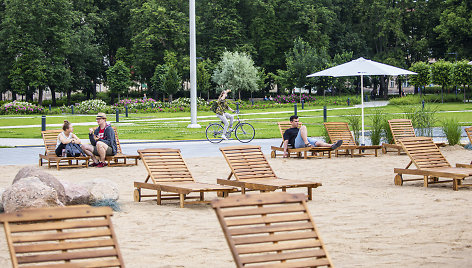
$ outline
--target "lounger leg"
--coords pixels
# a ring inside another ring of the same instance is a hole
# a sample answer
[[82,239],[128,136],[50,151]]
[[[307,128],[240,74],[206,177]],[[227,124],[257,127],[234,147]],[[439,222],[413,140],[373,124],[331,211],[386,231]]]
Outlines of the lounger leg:
[[185,196],[184,194],[179,194],[180,198],[180,207],[183,208],[184,208],[184,204]]
[[200,192],[200,201],[204,201],[204,192]]
[[161,205],[161,194],[162,194],[160,190],[157,190],[157,205]]
[[428,187],[428,176],[425,175],[424,178],[424,187]]
[[458,182],[459,184],[458,179],[453,179],[453,190],[456,191],[458,190]]
[[245,194],[245,187],[241,187],[241,193],[244,194]]
[[308,191],[308,200],[312,200],[312,187],[307,187]]
[[282,187],[282,192],[286,192],[286,187]]

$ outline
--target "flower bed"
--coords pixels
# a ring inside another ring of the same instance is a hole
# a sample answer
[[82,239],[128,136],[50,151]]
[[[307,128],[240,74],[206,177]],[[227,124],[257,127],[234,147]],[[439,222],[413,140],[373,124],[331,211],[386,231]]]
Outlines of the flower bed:
[[35,105],[27,102],[19,101],[14,101],[12,102],[4,103],[0,108],[1,114],[41,114],[45,113],[45,111],[44,107]]

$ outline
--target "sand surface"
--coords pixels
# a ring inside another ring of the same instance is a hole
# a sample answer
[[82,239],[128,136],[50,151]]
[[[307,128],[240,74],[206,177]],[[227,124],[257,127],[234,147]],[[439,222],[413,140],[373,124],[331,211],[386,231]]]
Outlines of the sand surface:
[[[308,205],[327,248],[336,267],[472,267],[472,188],[463,188],[458,191],[452,191],[452,183],[438,184],[425,189],[421,181],[411,182],[401,187],[393,185],[394,167],[403,168],[410,162],[408,156],[390,153],[376,157],[317,159],[268,159],[277,175],[289,179],[299,179],[322,182],[323,186],[314,190],[313,200]],[[167,201],[161,206],[156,205],[155,200],[147,199],[139,203],[133,201],[133,181],[143,182],[147,174],[143,164],[136,167],[79,168],[59,170],[42,168],[58,178],[73,181],[81,181],[93,178],[108,178],[119,184],[121,211],[114,214],[113,221],[123,256],[127,267],[234,267],[232,257],[214,212],[207,204],[188,205],[181,210],[177,201]],[[223,157],[185,159],[196,181],[215,183],[217,178],[226,178],[229,173],[229,169]],[[469,163],[472,158],[472,152],[458,147],[445,147],[442,151],[450,163]],[[0,187],[4,188],[8,186],[21,166],[1,166]],[[0,234],[0,267],[11,267],[10,259],[3,231]],[[293,189],[288,192],[306,192],[301,189]],[[208,194],[212,199],[216,194]]]

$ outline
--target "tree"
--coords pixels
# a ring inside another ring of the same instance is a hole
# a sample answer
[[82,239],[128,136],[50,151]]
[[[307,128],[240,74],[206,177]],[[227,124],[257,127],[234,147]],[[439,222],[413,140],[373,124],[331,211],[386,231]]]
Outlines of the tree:
[[117,94],[118,96],[118,102],[120,99],[120,94],[127,93],[131,84],[131,78],[130,71],[123,61],[117,61],[114,66],[110,67],[106,72],[107,76],[107,80],[106,83],[109,88],[111,96],[112,102],[114,102],[114,95]]
[[416,72],[418,74],[416,75],[412,75],[409,77],[409,81],[414,87],[415,85],[415,94],[419,93],[418,92],[418,88],[420,87],[424,87],[430,83],[430,67],[428,63],[422,62],[416,62],[410,67],[410,71]]
[[469,86],[472,82],[472,65],[468,65],[468,61],[464,60],[454,63],[452,67],[452,74],[451,72],[452,80],[452,84],[462,86],[464,93],[464,102],[466,99],[466,94],[465,85]]
[[221,87],[230,89],[234,92],[238,92],[238,98],[241,99],[240,92],[242,90],[253,92],[259,90],[257,83],[259,79],[257,69],[254,65],[254,63],[250,56],[245,53],[231,52],[227,51],[223,53],[222,57],[215,70],[212,77],[212,80]]
[[431,67],[431,75],[432,81],[434,84],[441,85],[441,97],[443,103],[443,93],[446,86],[451,84],[451,75],[450,75],[452,67],[452,63],[451,63],[447,61],[442,60],[435,62]]
[[207,100],[209,100],[210,91],[211,87],[211,75],[210,71],[211,61],[209,60],[204,60],[197,63],[197,88],[200,92],[208,94],[207,95]]
[[152,98],[156,100],[158,99],[158,92],[160,92],[164,93],[165,92],[164,83],[165,85],[166,75],[168,71],[166,65],[162,65],[160,64],[155,67],[154,73],[150,81],[150,88],[149,88]]

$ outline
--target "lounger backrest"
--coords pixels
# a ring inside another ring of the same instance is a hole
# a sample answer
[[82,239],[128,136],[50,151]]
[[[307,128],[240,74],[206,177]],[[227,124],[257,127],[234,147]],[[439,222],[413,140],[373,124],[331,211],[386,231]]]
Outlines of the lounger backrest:
[[236,179],[242,181],[254,179],[276,179],[277,177],[262,152],[260,146],[244,145],[236,146],[221,147],[220,150],[225,158],[225,159],[230,167],[232,172]]
[[465,128],[465,131],[469,139],[469,142],[472,143],[472,127],[467,127],[469,128]]
[[439,149],[433,141],[431,137],[413,137],[411,138],[404,138],[399,140],[404,150],[418,169],[432,168],[447,167],[451,167],[450,163],[446,159]]
[[405,138],[416,137],[416,135],[410,119],[391,119],[393,120],[388,120],[388,123],[394,140],[395,144],[400,145],[399,140]]
[[[114,131],[115,135],[115,139],[117,147],[117,154],[122,154],[122,151],[120,143],[118,134],[117,129],[115,126],[112,126],[112,128]],[[98,127],[94,127],[93,130],[96,131],[94,130]]]
[[[69,207],[43,208],[39,209],[27,209],[19,212],[2,214],[0,220],[3,223],[13,267],[119,267],[124,267],[122,258],[110,217],[113,213],[110,207],[73,206]],[[41,266],[31,266],[34,264],[41,264]]]
[[57,143],[57,138],[59,134],[64,130],[60,129],[58,130],[51,130],[41,131],[41,132],[45,147],[45,155],[55,155],[55,151]]
[[325,122],[324,125],[330,138],[331,142],[335,142],[339,140],[343,140],[343,146],[353,146],[357,145],[351,132],[348,123],[344,122]]
[[280,192],[270,193],[232,196],[212,201],[212,206],[216,213],[237,267],[253,267],[249,265],[260,265],[260,267],[297,267],[332,267],[332,263],[323,243],[305,202],[305,194],[292,194]]
[[184,160],[183,159],[179,149],[155,148],[150,149],[138,150],[138,152],[150,176],[154,183],[163,182],[171,182],[194,181],[194,180]]

